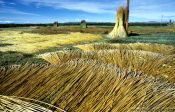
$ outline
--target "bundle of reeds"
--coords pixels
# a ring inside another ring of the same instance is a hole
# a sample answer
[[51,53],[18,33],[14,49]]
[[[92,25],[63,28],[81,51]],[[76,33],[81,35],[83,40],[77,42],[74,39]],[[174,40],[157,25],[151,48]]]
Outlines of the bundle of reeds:
[[56,21],[53,23],[53,27],[57,28],[58,26],[59,28],[59,24],[58,21]]
[[123,7],[119,7],[118,11],[117,12],[116,23],[113,30],[112,31],[109,35],[113,38],[117,38],[115,39],[119,38],[123,38],[127,37],[127,31],[126,33],[125,22],[126,24],[125,19],[125,15],[126,17],[125,12],[126,9]]
[[109,35],[113,38],[115,39],[120,38],[126,38],[128,35],[128,29],[129,23],[128,25],[129,21],[129,0],[125,0],[127,1],[127,3],[126,7],[119,7],[117,13],[116,19],[116,23],[113,29]]
[[106,111],[104,112],[113,111],[111,112],[142,111],[167,110],[170,108],[174,108],[175,104],[174,91],[161,90],[154,92],[154,86],[148,81],[146,77],[142,77],[142,75],[138,72],[134,72],[126,70],[121,69],[111,64],[104,64],[97,61],[91,60],[84,60],[78,59],[55,65],[34,65],[16,66],[7,68],[3,68],[0,71],[1,80],[0,78],[0,94],[10,95],[14,95],[20,97],[25,97],[39,100],[59,107],[67,111],[72,112],[82,112],[89,111],[87,112],[102,111]]
[[83,28],[87,28],[87,24],[85,20],[81,20],[80,24],[80,28],[85,29]]
[[161,76],[169,80],[170,81],[175,81],[175,77],[174,75],[175,71],[174,69],[175,65],[174,60],[174,56],[163,56],[162,54],[149,52],[145,51],[129,50],[103,50],[99,51],[86,52],[76,51],[64,51],[52,53],[41,55],[42,58],[49,62],[53,64],[57,64],[69,61],[75,59],[89,59],[96,60],[100,62],[110,64],[114,64],[120,67],[121,68],[134,70],[143,72],[144,73],[150,75],[154,75],[152,76],[157,77]]

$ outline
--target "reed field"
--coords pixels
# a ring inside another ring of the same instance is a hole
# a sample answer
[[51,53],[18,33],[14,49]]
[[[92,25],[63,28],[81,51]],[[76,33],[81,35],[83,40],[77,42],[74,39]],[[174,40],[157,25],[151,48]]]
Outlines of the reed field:
[[[175,36],[174,29],[169,27],[162,27],[158,28],[150,27],[141,28],[131,26],[128,31],[134,33],[126,39],[117,39],[119,40],[110,39],[105,32],[109,32],[111,28],[103,27],[99,28],[94,34],[95,27],[82,31],[75,29],[72,31],[73,27],[69,28],[64,27],[59,31],[50,29],[44,28],[27,28],[22,30],[20,29],[2,29],[0,32],[0,112],[24,112],[22,111],[31,112],[35,111],[50,112],[171,112],[175,111]],[[136,33],[139,35],[132,35]]]
[[101,39],[103,38],[99,35],[87,34],[76,33],[64,34],[43,35],[39,34],[27,33],[19,31],[1,31],[0,34],[0,43],[2,47],[0,49],[1,52],[11,51],[27,53],[33,53],[38,52],[41,50],[50,48],[55,47],[60,47],[66,45],[78,44],[87,42],[91,42],[96,41]]

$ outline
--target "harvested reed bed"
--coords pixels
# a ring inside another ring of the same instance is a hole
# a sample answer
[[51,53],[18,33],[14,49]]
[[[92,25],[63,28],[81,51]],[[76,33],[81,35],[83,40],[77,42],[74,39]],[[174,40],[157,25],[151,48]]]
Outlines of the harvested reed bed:
[[60,63],[56,65],[34,65],[16,66],[5,68],[0,68],[0,94],[14,96],[31,98],[48,103],[61,108],[69,112],[89,112],[100,111],[125,112],[150,111],[159,110],[165,111],[172,108],[175,108],[175,97],[174,99],[175,92],[173,91],[164,90],[154,91],[155,86],[151,82],[147,76],[139,72],[133,72],[128,70],[124,70],[119,68],[115,65],[111,64],[106,64],[93,60],[86,60],[78,59],[76,60],[68,61],[64,63]]
[[131,50],[137,50],[148,51],[156,53],[160,53],[166,55],[174,55],[175,53],[175,47],[170,45],[159,44],[145,43],[138,43],[122,44],[114,44],[102,43],[98,44],[99,43],[95,44],[90,44],[80,45],[74,46],[78,48],[79,48],[84,51],[91,51],[106,50],[115,49],[119,49],[124,50],[122,49]]
[[44,59],[52,64],[57,64],[69,61],[69,60],[78,59],[89,59],[96,60],[100,62],[110,64],[114,64],[121,68],[126,69],[130,69],[134,71],[140,71],[144,73],[145,74],[151,75],[155,77],[163,77],[169,81],[175,82],[175,75],[174,77],[175,71],[175,63],[174,56],[165,56],[159,53],[155,53],[146,51],[130,50],[101,50],[99,51],[86,52],[76,51],[62,51],[60,52],[48,53],[40,56]]

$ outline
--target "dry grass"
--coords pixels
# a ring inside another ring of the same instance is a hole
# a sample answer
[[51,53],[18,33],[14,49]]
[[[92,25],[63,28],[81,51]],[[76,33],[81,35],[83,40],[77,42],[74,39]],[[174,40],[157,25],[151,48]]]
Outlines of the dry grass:
[[1,31],[0,34],[0,40],[2,44],[9,44],[8,46],[0,47],[0,51],[4,52],[9,51],[21,52],[26,53],[33,53],[41,51],[39,50],[48,49],[54,47],[60,47],[66,45],[75,44],[79,44],[83,42],[91,42],[96,41],[101,39],[103,38],[99,35],[91,34],[73,33],[69,34],[61,34],[49,35],[45,35],[26,33],[21,33],[21,31],[11,31],[5,30],[7,31]]
[[138,111],[142,111],[167,110],[174,107],[175,103],[174,93],[167,90],[153,92],[154,89],[151,83],[149,83],[145,78],[141,77],[139,72],[128,72],[130,71],[120,69],[114,65],[107,64],[103,64],[96,61],[88,60],[76,60],[65,63],[54,65],[32,65],[19,66],[7,68],[2,68],[0,71],[0,79],[4,79],[0,81],[0,94],[11,95],[26,97],[35,99],[46,102],[53,105],[58,106],[67,111],[72,112],[83,112],[87,111],[89,112],[96,111],[129,112]]
[[138,43],[122,44],[105,44],[107,43],[100,44],[96,43],[98,44],[92,44],[78,45],[74,46],[82,50],[87,52],[91,51],[106,50],[115,49],[119,49],[123,50],[121,49],[132,50],[137,50],[148,51],[152,52],[159,53],[166,55],[174,55],[175,53],[175,47],[170,45],[157,44],[143,43]]
[[108,63],[115,64],[121,68],[129,69],[133,70],[140,71],[146,74],[155,76],[156,77],[162,76],[170,81],[175,81],[175,75],[174,77],[175,72],[174,67],[175,69],[174,56],[163,56],[162,54],[149,52],[145,51],[129,50],[102,50],[100,51],[86,52],[76,51],[72,51],[58,52],[41,55],[42,58],[49,62],[53,64],[58,64],[64,62],[66,62],[73,59],[81,58],[86,59],[90,59],[97,60],[104,63]]

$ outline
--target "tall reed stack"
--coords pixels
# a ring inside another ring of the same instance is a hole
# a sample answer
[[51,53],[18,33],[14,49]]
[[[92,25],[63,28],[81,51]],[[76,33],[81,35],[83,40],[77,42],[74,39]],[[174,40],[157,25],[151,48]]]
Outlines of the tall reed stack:
[[115,39],[120,38],[126,38],[128,35],[127,30],[128,32],[128,28],[129,14],[129,0],[127,0],[127,4],[126,8],[122,7],[119,7],[118,12],[117,10],[116,23],[114,29],[112,31],[109,35],[113,38]]

